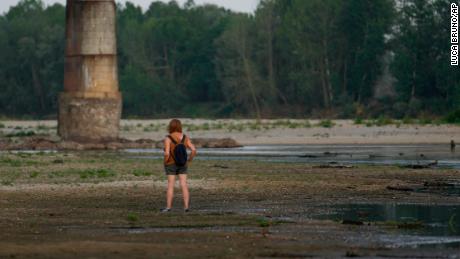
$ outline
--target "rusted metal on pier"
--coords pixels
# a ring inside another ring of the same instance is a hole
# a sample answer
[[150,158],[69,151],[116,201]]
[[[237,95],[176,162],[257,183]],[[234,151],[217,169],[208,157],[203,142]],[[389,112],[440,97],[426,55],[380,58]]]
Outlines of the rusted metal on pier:
[[121,95],[119,91],[117,65],[116,22],[116,6],[114,0],[67,0],[66,15],[66,52],[64,86],[64,92],[59,95],[59,120],[58,133],[63,139],[84,142],[103,141],[117,139],[121,114]]

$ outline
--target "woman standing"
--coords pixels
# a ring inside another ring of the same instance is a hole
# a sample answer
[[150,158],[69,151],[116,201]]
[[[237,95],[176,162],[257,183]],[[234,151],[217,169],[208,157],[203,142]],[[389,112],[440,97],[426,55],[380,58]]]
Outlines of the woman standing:
[[[162,209],[161,212],[169,212],[171,211],[174,194],[174,188],[177,175],[178,176],[183,195],[184,207],[184,212],[188,212],[189,208],[190,196],[187,183],[187,179],[188,167],[196,155],[196,149],[189,137],[183,134],[181,121],[177,119],[174,119],[170,121],[168,128],[169,135],[164,140],[164,164],[165,172],[168,178],[168,182],[166,204],[166,208]],[[190,157],[187,160],[187,149],[191,151]]]

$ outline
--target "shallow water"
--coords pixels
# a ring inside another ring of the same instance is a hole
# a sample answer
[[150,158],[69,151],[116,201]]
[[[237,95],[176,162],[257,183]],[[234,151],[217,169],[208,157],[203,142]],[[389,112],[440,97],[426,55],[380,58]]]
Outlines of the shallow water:
[[[261,145],[257,146],[248,146],[240,148],[228,149],[208,149],[204,148],[199,150],[198,160],[254,160],[274,162],[317,163],[328,163],[335,162],[343,164],[400,165],[424,165],[437,161],[437,167],[445,168],[443,167],[460,169],[460,150],[457,152],[452,152],[449,145]],[[162,149],[130,149],[124,151],[130,154],[136,154],[136,158],[156,159],[162,157]]]
[[460,248],[460,206],[444,205],[397,204],[346,204],[340,205],[326,206],[322,208],[326,211],[318,215],[314,218],[321,219],[328,219],[342,222],[347,221],[353,224],[361,223],[364,225],[371,223],[389,227],[391,233],[386,233],[378,236],[379,242],[385,243],[387,247],[439,247]]

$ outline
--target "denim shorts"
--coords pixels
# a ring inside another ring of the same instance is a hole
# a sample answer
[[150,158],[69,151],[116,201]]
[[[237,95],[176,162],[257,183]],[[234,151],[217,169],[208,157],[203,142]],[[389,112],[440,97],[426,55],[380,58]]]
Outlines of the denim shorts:
[[165,165],[165,174],[168,175],[172,175],[187,174],[188,172],[188,167],[186,166],[178,166],[174,164],[170,165]]

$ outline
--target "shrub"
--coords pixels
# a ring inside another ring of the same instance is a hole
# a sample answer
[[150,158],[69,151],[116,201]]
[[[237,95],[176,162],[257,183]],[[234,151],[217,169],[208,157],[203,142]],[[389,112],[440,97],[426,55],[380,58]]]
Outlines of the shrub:
[[460,124],[460,109],[456,109],[458,110],[453,111],[450,113],[445,117],[445,121],[448,123],[456,124]]
[[323,120],[319,122],[318,125],[318,126],[326,128],[331,128],[336,125],[335,124],[335,123],[330,120]]
[[22,137],[33,136],[37,134],[33,131],[20,131],[18,132],[10,133],[5,136],[8,137]]

